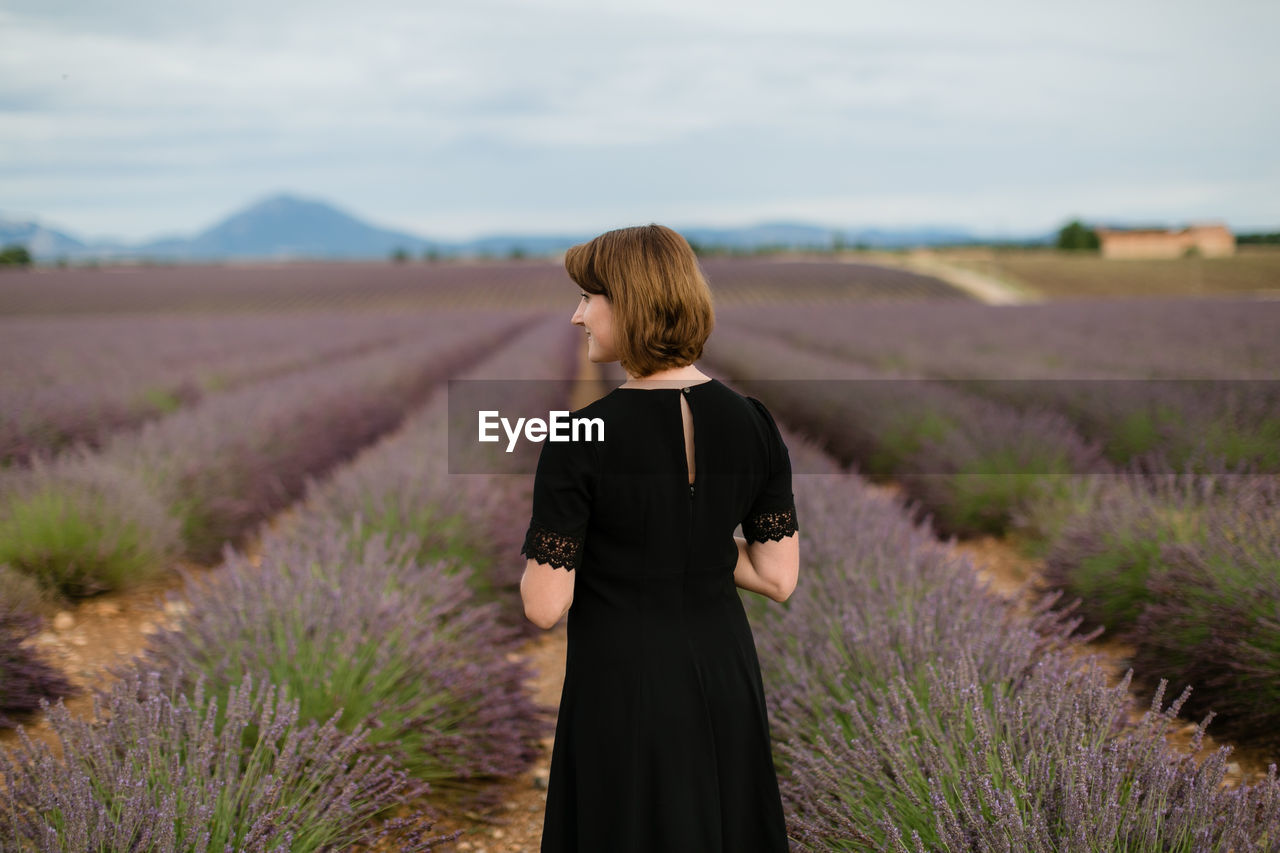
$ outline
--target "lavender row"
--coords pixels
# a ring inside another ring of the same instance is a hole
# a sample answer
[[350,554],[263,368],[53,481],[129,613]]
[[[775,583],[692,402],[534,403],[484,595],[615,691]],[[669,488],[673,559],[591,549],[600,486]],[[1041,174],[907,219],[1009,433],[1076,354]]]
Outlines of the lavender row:
[[1080,612],[1089,628],[1100,627],[1134,648],[1133,663],[1143,684],[1167,678],[1175,688],[1195,687],[1185,709],[1191,714],[1217,713],[1219,730],[1235,739],[1274,749],[1280,747],[1280,552],[1280,476],[1196,475],[1189,472],[1177,475],[1127,474],[1084,484],[1070,514],[1044,507],[1019,519],[1019,525],[1041,535],[1046,527],[1055,532],[1045,548],[1046,582],[1081,600]]
[[[440,787],[455,787],[485,801],[485,780],[520,772],[532,758],[534,740],[549,728],[548,710],[531,704],[523,685],[529,673],[508,658],[518,633],[498,623],[496,602],[480,603],[467,586],[474,567],[463,553],[446,553],[428,561],[419,558],[422,540],[436,533],[420,511],[429,503],[455,502],[442,457],[447,401],[441,391],[395,435],[368,449],[326,481],[309,480],[308,500],[263,536],[258,557],[251,560],[228,547],[218,572],[202,582],[188,582],[182,594],[183,625],[155,636],[145,656],[123,673],[130,685],[153,676],[162,695],[206,695],[226,704],[246,678],[278,685],[298,701],[299,723],[329,721],[340,730],[360,734],[359,755],[375,755],[422,783],[415,793],[420,796]],[[538,369],[561,376],[579,341],[546,321],[517,336],[464,376],[470,378],[522,377]],[[404,520],[422,517],[422,529],[370,529],[359,512],[345,512],[342,495],[391,506],[398,490],[425,473],[436,483],[417,483],[417,502],[402,505]],[[66,799],[64,777],[41,767],[28,767],[27,801]],[[120,809],[125,792],[111,789],[83,811]],[[119,825],[140,824],[136,801],[123,803]],[[35,836],[49,825],[31,816],[27,830]],[[489,526],[513,526],[516,518],[487,519]],[[556,383],[527,383],[546,396]],[[190,748],[166,729],[174,751]],[[439,465],[421,467],[423,450]],[[244,831],[234,823],[216,830]],[[425,437],[417,434],[425,427],[436,431]],[[380,484],[377,475],[394,475]]]
[[388,350],[290,375],[217,396],[132,432],[116,436],[95,454],[81,448],[48,461],[35,456],[31,469],[5,472],[0,480],[0,560],[42,578],[46,584],[73,595],[117,587],[161,568],[178,555],[199,561],[215,560],[224,542],[239,542],[254,525],[300,496],[307,477],[325,472],[395,426],[443,379],[476,357],[494,341],[531,321],[508,313],[462,312],[424,319],[421,336]]
[[167,690],[190,694],[202,679],[211,695],[222,698],[246,677],[275,683],[300,703],[300,720],[321,722],[332,719],[343,732],[369,728],[363,751],[384,757],[437,794],[449,788],[470,804],[493,803],[492,780],[519,774],[537,757],[537,738],[548,733],[547,713],[532,702],[523,683],[530,675],[525,664],[509,658],[519,634],[498,622],[496,603],[479,601],[467,584],[469,568],[448,557],[422,562],[414,555],[415,541],[382,534],[356,539],[341,518],[309,527],[314,539],[265,535],[255,560],[231,551],[208,584],[189,583],[181,595],[189,611],[178,627],[153,637],[145,655],[132,666],[139,672],[159,672]]
[[[1150,685],[1165,675],[1180,687],[1195,683],[1197,690],[1187,709],[1192,714],[1222,707],[1233,720],[1223,725],[1224,732],[1256,739],[1275,729],[1275,703],[1267,691],[1254,688],[1276,672],[1280,656],[1266,626],[1275,622],[1268,578],[1277,576],[1274,556],[1245,558],[1240,549],[1256,555],[1269,553],[1271,533],[1262,525],[1218,524],[1218,530],[1232,530],[1238,541],[1234,553],[1220,545],[1198,562],[1203,567],[1194,585],[1183,571],[1179,595],[1167,590],[1161,598],[1172,603],[1184,602],[1179,611],[1181,631],[1162,630],[1160,621],[1149,618],[1128,639],[1156,653],[1137,656],[1143,683]],[[1142,525],[1126,523],[1136,512],[1120,512],[1114,501],[1103,503],[1082,484],[1083,478],[1018,478],[1016,469],[987,479],[969,475],[961,481],[971,497],[982,487],[1011,490],[1025,482],[1036,486],[1010,506],[1019,532],[1045,547],[1052,542],[1062,569],[1055,580],[1073,594],[1083,595],[1090,628],[1115,614],[1106,608],[1127,607],[1131,626],[1149,595],[1146,573],[1133,570],[1161,559],[1162,545],[1181,541],[1171,534],[1187,523],[1185,508],[1154,497],[1136,513],[1147,519]],[[781,371],[799,365],[807,376],[825,369],[838,376],[844,365],[787,361],[786,354],[757,339],[753,353]],[[855,412],[837,408],[825,424],[823,436],[840,446],[839,432],[878,416],[874,405]],[[946,501],[945,476],[905,476],[904,481],[913,494]],[[1222,624],[1252,625],[1260,641],[1247,647],[1240,641],[1206,642],[1205,635],[1218,636]],[[1081,533],[1060,542],[1066,520],[1092,509],[1086,517],[1093,526],[1091,547],[1082,544]],[[1221,511],[1239,519],[1248,506],[1236,492],[1220,501]],[[784,409],[803,423],[815,401],[787,398]],[[975,419],[973,433],[999,438],[1010,433]],[[772,382],[768,390],[782,396],[803,385]],[[933,450],[965,446],[951,439],[931,444]],[[1125,481],[1111,474],[1085,482],[1112,484]],[[1273,505],[1256,513],[1258,519],[1276,515]],[[1209,677],[1208,670],[1225,663],[1231,668]],[[1164,526],[1149,523],[1151,517],[1168,519]],[[1226,477],[1225,482],[1259,479]],[[911,383],[923,389],[928,383]],[[875,453],[873,445],[862,452]]]
[[[531,673],[508,657],[524,634],[511,589],[493,596],[492,573],[517,550],[500,544],[522,527],[527,509],[527,483],[504,476],[450,476],[447,430],[475,428],[440,390],[399,429],[323,480],[309,480],[306,498],[263,536],[257,561],[230,551],[212,582],[190,583],[181,595],[188,615],[179,628],[156,637],[140,667],[164,672],[170,683],[189,690],[199,677],[221,694],[247,674],[283,685],[302,702],[302,719],[326,719],[342,708],[338,726],[370,725],[370,745],[421,780],[452,789],[474,803],[491,803],[496,789],[489,782],[524,771],[535,754],[535,739],[548,733],[550,709],[533,705],[523,685]],[[510,380],[503,385],[528,397],[504,402],[512,410],[562,408],[569,382],[548,380],[571,372],[581,343],[560,317],[539,321],[454,380]]]
[[417,312],[423,310],[549,308],[563,299],[566,286],[563,265],[552,261],[532,260],[508,263],[479,262],[412,265],[338,262],[246,265],[181,265],[169,267],[19,271],[6,275],[0,295],[0,315],[42,315],[185,312],[198,313],[331,310],[338,312],[370,309]]
[[[1275,382],[1280,355],[1274,336],[1264,331],[1278,319],[1274,310],[1233,303],[1209,303],[1199,309],[1208,319],[1190,342],[1181,335],[1194,312],[1131,305],[1102,309],[1089,303],[976,309],[967,305],[943,311],[931,303],[906,312],[902,306],[845,312],[824,311],[738,312],[732,315],[743,327],[814,352],[923,377],[957,380],[965,392],[984,396],[1023,411],[1047,410],[1062,413],[1080,433],[1100,442],[1107,458],[1118,466],[1158,452],[1167,470],[1176,470],[1190,460],[1205,470],[1218,462],[1272,472],[1280,470],[1280,383]],[[1182,370],[1200,379],[1171,379]],[[1205,379],[1206,371],[1219,370],[1218,379]]]
[[880,381],[898,377],[789,346],[779,341],[726,324],[718,328],[704,355],[709,365],[732,376],[752,377],[744,383],[795,427],[818,440],[832,455],[874,477],[896,477],[943,533],[969,534],[1003,531],[1018,507],[1064,490],[1064,474],[1110,471],[1097,446],[1084,441],[1061,415],[1050,411],[1022,412],[927,381]]
[[950,304],[969,300],[969,295],[938,279],[899,269],[869,264],[834,261],[823,259],[801,260],[784,260],[749,258],[706,258],[699,262],[720,306],[760,306],[807,305],[820,306],[838,303],[864,305],[887,301],[945,302]]
[[[526,634],[537,631],[518,608],[518,584],[523,565],[517,556],[527,524],[532,479],[514,475],[534,469],[538,445],[523,442],[509,455],[502,446],[450,442],[450,434],[475,435],[477,424],[463,419],[475,416],[464,405],[466,398],[460,394],[456,412],[447,399],[437,397],[407,421],[402,429],[323,482],[312,485],[303,508],[292,523],[300,537],[310,537],[313,525],[322,528],[332,519],[344,519],[361,537],[381,533],[416,537],[418,559],[434,559],[446,554],[462,558],[473,568],[469,578],[473,589],[483,600],[501,601],[500,619]],[[532,326],[526,335],[469,371],[453,377],[462,381],[508,380],[498,383],[505,394],[500,411],[511,416],[545,416],[548,411],[566,408],[573,381],[564,378],[575,373],[583,342],[558,314]],[[450,470],[487,472],[453,474]]]
[[1280,840],[1280,783],[1274,774],[1249,787],[1225,788],[1227,746],[1202,763],[1172,752],[1165,739],[1185,696],[1165,707],[1159,690],[1139,726],[1128,725],[1128,683],[1109,688],[1095,658],[1078,656],[1077,621],[1046,597],[1027,616],[986,589],[967,560],[940,547],[926,527],[910,522],[894,502],[868,491],[857,477],[840,473],[804,438],[784,430],[796,467],[813,473],[796,477],[795,491],[804,540],[801,584],[785,606],[749,607],[770,700],[770,717],[791,832],[804,849],[928,851],[1099,851],[1120,849],[1263,852]]
[[1274,379],[1280,360],[1280,342],[1274,332],[1280,320],[1280,303],[1236,300],[1183,299],[1175,300],[1115,300],[996,306],[961,301],[859,304],[836,312],[829,307],[771,306],[769,310],[729,308],[719,313],[722,323],[769,334],[784,334],[795,343],[824,348],[832,353],[882,371],[901,371],[906,375],[961,379]]
[[[1273,553],[1274,530],[1265,524],[1242,525],[1238,519],[1275,514],[1266,500],[1229,484],[1275,483],[1276,477],[1229,475],[1221,459],[1208,459],[1220,470],[1214,516],[1204,518],[1203,501],[1180,497],[1169,489],[1142,488],[1168,478],[1133,465],[1128,473],[1099,466],[1106,476],[1044,476],[1036,455],[1074,446],[1068,429],[983,407],[959,403],[933,391],[931,383],[857,383],[869,389],[826,402],[811,392],[823,384],[772,382],[764,389],[794,422],[810,427],[838,456],[866,462],[872,473],[897,475],[922,510],[950,532],[1014,530],[1025,549],[1049,555],[1048,582],[1082,599],[1088,627],[1104,626],[1139,647],[1140,681],[1149,685],[1162,677],[1198,688],[1187,709],[1190,714],[1218,708],[1227,715],[1222,730],[1242,739],[1267,740],[1276,726],[1276,705],[1268,691],[1253,688],[1280,668],[1280,644],[1270,638],[1277,620],[1270,578],[1280,575]],[[786,348],[768,338],[752,337],[729,327],[720,329],[721,346],[738,360],[727,362],[753,375],[765,366],[780,374],[842,377],[869,369]],[[1259,640],[1251,645],[1233,639],[1211,640],[1231,625],[1245,625]],[[987,452],[1008,465],[984,474],[946,475],[948,468],[974,472]],[[882,384],[890,390],[911,386],[912,401],[874,394]],[[1208,552],[1194,558],[1168,550],[1188,542]],[[911,430],[939,429],[937,436],[913,445]],[[1185,568],[1172,575],[1152,571],[1177,558]],[[1230,549],[1221,540],[1222,530],[1230,530],[1237,540]],[[1072,466],[1061,474],[1078,474],[1084,469]],[[1150,606],[1154,598],[1167,603],[1163,609]],[[1168,578],[1177,576],[1179,586],[1170,590]],[[1189,559],[1201,569],[1185,569]]]
[[[21,597],[18,583],[34,576],[69,593],[86,593],[122,586],[158,571],[168,559],[182,553],[182,528],[172,513],[173,495],[188,491],[157,480],[149,484],[122,460],[82,451],[47,468],[39,462],[35,471],[9,474],[2,495],[5,511],[0,517],[0,546],[9,562],[26,571],[26,576],[6,568],[14,582],[0,586],[0,606],[34,612]],[[267,408],[266,414],[287,415],[289,406],[303,411],[319,384],[333,386],[325,392],[366,385],[375,375],[367,367],[407,369],[425,352],[434,360],[437,346],[446,363],[437,366],[436,373],[414,378],[440,377],[468,348],[428,336],[423,343],[400,348],[396,358],[410,358],[408,363],[375,364],[365,358],[366,369],[353,376],[313,369],[309,385],[269,384],[266,395],[255,398],[253,390],[230,397],[231,405],[204,405],[204,422],[189,415],[174,420],[167,434],[171,459],[179,456],[184,442],[202,428],[211,445],[228,437],[217,430],[218,421],[252,429],[254,421],[240,415]],[[38,694],[53,697],[63,685],[60,681],[22,676],[21,671],[42,672],[47,668],[28,647],[15,642],[3,668],[14,677],[0,679],[0,690],[13,711],[34,709]],[[244,450],[242,443],[229,445],[221,456],[209,460],[210,468],[252,462],[232,455]],[[278,482],[281,473],[298,480],[314,468],[274,472],[264,466],[249,473]],[[157,448],[139,447],[119,437],[113,446],[119,452],[158,455]],[[502,318],[483,316],[476,325],[476,334],[491,333]],[[276,495],[275,500],[257,510],[261,518],[288,495]],[[357,407],[359,399],[336,399],[335,403]],[[191,478],[200,478],[202,469],[187,465]],[[238,496],[231,491],[224,497],[210,495],[213,502]],[[254,522],[254,516],[241,516],[244,526]],[[351,453],[350,448],[330,448],[330,452]],[[316,436],[326,441],[345,436]],[[450,334],[461,340],[461,327]],[[408,400],[396,400],[394,405],[408,405]],[[22,623],[28,634],[35,627]]]
[[9,728],[17,725],[17,720],[39,709],[41,700],[50,700],[71,694],[73,686],[27,642],[39,631],[42,619],[38,616],[43,595],[30,578],[0,563],[0,678],[0,728]]
[[[1256,396],[1241,399],[1233,393],[1249,386],[1220,385],[1203,388],[1164,387],[1149,383],[1123,383],[1128,396],[1116,390],[1069,399],[1063,392],[1075,387],[1085,393],[1107,383],[997,382],[988,383],[1010,404],[1020,390],[1019,410],[1036,403],[1062,411],[1091,435],[1108,437],[1107,449],[1141,473],[1097,478],[1031,479],[1037,488],[1011,510],[1022,520],[1015,526],[1026,548],[1050,554],[1048,580],[1056,587],[1081,598],[1088,627],[1102,626],[1137,647],[1138,679],[1148,686],[1167,676],[1177,687],[1196,685],[1186,710],[1194,715],[1213,709],[1223,715],[1220,730],[1242,741],[1273,742],[1278,720],[1274,695],[1256,686],[1280,672],[1280,643],[1271,638],[1277,619],[1272,578],[1280,575],[1273,550],[1274,531],[1262,521],[1275,513],[1274,504],[1258,494],[1258,484],[1271,489],[1275,476],[1223,476],[1261,464],[1274,471],[1280,459],[1280,414],[1274,388],[1263,385]],[[1203,501],[1161,486],[1173,475],[1156,473],[1180,467],[1205,474],[1175,478],[1218,483],[1211,514]],[[1176,429],[1138,429],[1143,422],[1134,418],[1135,401],[1154,411],[1168,409],[1190,419]],[[985,431],[976,419],[972,432],[951,432],[931,450],[966,459],[963,437],[984,432],[1003,441],[1010,432],[993,426]],[[994,477],[965,476],[962,483],[971,495],[983,488],[1019,487],[1016,467]],[[945,500],[946,477],[904,478],[915,495]],[[1258,638],[1250,644],[1229,635],[1234,631]],[[1229,548],[1222,538],[1225,529],[1237,538]],[[1221,441],[1222,453],[1205,439]]]
[[[411,311],[456,309],[461,307],[555,309],[564,308],[565,274],[560,261],[531,259],[518,261],[415,264],[345,263],[300,263],[252,266],[194,266],[18,271],[7,273],[0,295],[0,315],[50,315],[120,313],[333,310],[380,308]],[[779,303],[784,300],[821,303],[910,298],[962,300],[968,297],[937,279],[900,270],[857,263],[710,258],[701,262],[721,305]]]
[[20,731],[20,744],[11,754],[0,749],[0,850],[75,853],[92,850],[198,853],[229,850],[262,853],[345,850],[393,837],[396,850],[428,853],[442,837],[426,838],[427,827],[412,818],[379,831],[371,821],[391,806],[408,803],[424,788],[384,758],[364,754],[369,731],[361,726],[345,734],[331,721],[303,723],[297,703],[275,685],[245,679],[219,700],[198,686],[188,694],[166,692],[157,674],[130,677],[117,682],[96,705],[92,722],[73,717],[61,703],[49,709],[49,722],[58,742],[56,750]]
[[1098,440],[1107,459],[1119,467],[1133,463],[1155,470],[1176,471],[1189,465],[1204,473],[1222,465],[1244,472],[1280,472],[1280,381],[1161,381],[1135,380],[1043,382],[964,381],[964,389],[1022,410],[1041,408],[1062,413],[1082,434]]
[[277,315],[129,316],[9,318],[0,321],[0,361],[11,366],[0,385],[0,466],[24,461],[37,452],[56,451],[78,441],[96,448],[113,431],[132,428],[211,394],[392,345],[422,328],[422,319],[415,315],[347,312],[342,314],[309,313]]

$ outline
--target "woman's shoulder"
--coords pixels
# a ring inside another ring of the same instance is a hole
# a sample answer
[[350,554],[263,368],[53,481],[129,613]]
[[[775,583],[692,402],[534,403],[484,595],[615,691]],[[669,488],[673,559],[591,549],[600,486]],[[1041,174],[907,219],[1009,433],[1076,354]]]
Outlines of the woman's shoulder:
[[771,420],[772,416],[765,404],[755,396],[744,391],[740,391],[717,381],[720,390],[719,399],[729,406],[735,407],[746,413],[766,418]]

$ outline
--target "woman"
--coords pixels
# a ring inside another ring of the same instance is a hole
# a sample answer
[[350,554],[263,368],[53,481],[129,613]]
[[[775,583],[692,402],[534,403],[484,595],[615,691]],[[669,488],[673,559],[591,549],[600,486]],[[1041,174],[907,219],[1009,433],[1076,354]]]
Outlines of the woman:
[[[565,268],[583,292],[571,323],[584,328],[592,362],[621,362],[627,382],[571,416],[603,422],[603,440],[545,441],[537,464],[529,528],[521,552],[529,558],[520,587],[527,617],[547,629],[568,612],[566,674],[557,721],[541,847],[542,853],[778,853],[789,849],[770,743],[769,724],[755,644],[737,587],[784,602],[796,585],[799,547],[789,454],[770,413],[757,399],[743,396],[693,367],[714,324],[710,291],[687,241],[669,228],[653,225],[611,231],[567,251]],[[740,522],[745,536],[732,536]]]

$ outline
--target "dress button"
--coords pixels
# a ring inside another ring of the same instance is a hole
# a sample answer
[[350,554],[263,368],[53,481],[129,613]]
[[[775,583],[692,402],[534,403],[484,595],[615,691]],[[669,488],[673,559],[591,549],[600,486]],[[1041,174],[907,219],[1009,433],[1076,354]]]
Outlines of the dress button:
[[686,394],[690,393],[690,388],[685,386],[682,390],[682,392]]

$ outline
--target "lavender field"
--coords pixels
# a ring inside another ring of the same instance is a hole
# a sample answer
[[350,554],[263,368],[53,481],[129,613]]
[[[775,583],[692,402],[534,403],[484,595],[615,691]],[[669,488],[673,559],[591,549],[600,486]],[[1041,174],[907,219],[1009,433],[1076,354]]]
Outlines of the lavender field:
[[[561,267],[531,262],[53,271],[0,277],[0,452],[0,727],[20,727],[0,740],[0,850],[459,850],[460,834],[434,828],[440,814],[497,810],[544,755],[555,712],[532,699],[530,643],[542,633],[523,617],[518,590],[532,482],[529,456],[465,459],[478,474],[453,474],[448,380],[503,379],[514,410],[567,409],[584,373],[580,332],[568,324],[577,293]],[[849,263],[707,259],[719,319],[700,367],[770,406],[789,439],[802,540],[801,584],[783,606],[744,594],[760,655],[794,850],[1263,851],[1280,849],[1280,462],[1279,303],[1206,300],[984,306],[936,279]],[[47,638],[151,589],[163,594],[127,656],[51,656]],[[1043,568],[1018,600],[998,595],[947,542],[993,536]],[[1119,636],[1132,648],[1123,681],[1108,680],[1095,639]],[[1229,745],[1196,760],[1205,732],[1236,744],[1270,769],[1241,773]],[[536,850],[513,831],[489,850]],[[602,366],[598,394],[624,379],[615,365]],[[1188,725],[1196,731],[1189,751],[1168,738]]]

